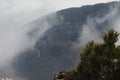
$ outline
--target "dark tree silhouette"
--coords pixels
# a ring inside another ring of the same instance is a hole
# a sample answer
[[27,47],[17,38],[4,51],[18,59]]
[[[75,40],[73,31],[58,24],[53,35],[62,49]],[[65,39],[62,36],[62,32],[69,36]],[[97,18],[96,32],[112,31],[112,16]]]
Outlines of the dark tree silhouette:
[[115,44],[118,40],[119,33],[113,29],[110,29],[109,31],[102,36],[103,42],[104,43],[96,43],[93,41],[87,43],[89,44],[86,44],[84,48],[81,50],[80,55],[80,63],[79,61],[77,68],[72,71],[63,73],[65,74],[65,75],[62,80],[119,80],[120,78],[120,47],[119,45],[115,45]]
[[82,51],[81,49],[80,56],[80,62],[78,66],[76,71],[77,75],[77,80],[119,80],[120,76],[120,47],[115,45],[115,44],[118,40],[119,33],[113,29],[110,29],[109,31],[102,36],[103,41],[104,42],[100,44],[98,43],[94,43],[94,41],[89,42],[83,49]]

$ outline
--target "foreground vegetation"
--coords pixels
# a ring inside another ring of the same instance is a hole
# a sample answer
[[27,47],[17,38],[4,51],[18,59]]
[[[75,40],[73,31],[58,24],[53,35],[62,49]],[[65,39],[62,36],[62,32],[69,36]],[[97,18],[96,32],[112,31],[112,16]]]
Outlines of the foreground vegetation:
[[104,43],[95,43],[94,41],[88,42],[82,50],[81,49],[80,56],[80,62],[79,62],[77,67],[72,71],[67,72],[63,71],[57,74],[51,79],[49,80],[119,80],[120,78],[120,47],[119,45],[115,45],[115,44],[118,40],[119,33],[113,29],[110,30],[102,36],[103,42]]

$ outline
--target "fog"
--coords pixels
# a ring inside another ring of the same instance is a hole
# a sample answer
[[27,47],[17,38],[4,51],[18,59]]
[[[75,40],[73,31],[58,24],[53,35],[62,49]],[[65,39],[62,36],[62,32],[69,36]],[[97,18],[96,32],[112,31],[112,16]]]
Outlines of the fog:
[[[55,0],[51,0],[53,1],[47,0],[0,0],[0,70],[9,69],[10,67],[11,69],[12,70],[7,72],[14,72],[14,69],[11,68],[11,64],[13,58],[18,55],[18,54],[23,52],[28,49],[33,47],[35,43],[38,38],[39,37],[44,35],[45,31],[47,31],[50,27],[51,29],[49,22],[45,21],[42,28],[38,29],[40,33],[31,39],[27,34],[28,33],[32,31],[33,27],[28,26],[24,26],[35,20],[41,17],[58,10],[67,8],[72,7],[78,7],[84,5],[93,4],[97,3],[113,1],[114,0],[91,0],[86,1],[80,0],[60,0],[61,1]],[[88,19],[87,23],[83,25],[87,27],[83,29],[82,35],[84,36],[81,41],[94,39],[99,39],[96,37],[100,34],[94,29],[95,24],[92,21],[97,20],[97,22],[102,21],[103,21],[106,19],[108,19],[108,17],[107,17],[104,19],[102,18],[98,20],[97,18],[96,18],[91,21],[90,21],[88,17]],[[120,19],[118,18],[113,24],[117,30],[120,30],[118,26]],[[96,34],[92,37],[89,37],[89,34]],[[86,26],[94,26],[90,29]],[[110,16],[109,18],[114,18]],[[87,34],[86,32],[83,32],[87,30]],[[114,10],[117,9],[116,7]],[[115,14],[111,15],[114,16],[114,15]],[[113,10],[112,12],[114,12]],[[84,41],[86,42],[88,41]],[[6,67],[7,65],[7,68]]]
[[[95,17],[88,16],[88,17],[85,24],[82,26],[82,32],[80,32],[80,37],[78,39],[79,44],[77,44],[77,48],[79,46],[80,47],[86,44],[87,44],[88,41],[94,41],[98,43],[103,43],[102,38],[103,33],[102,32],[102,35],[100,31],[102,30],[100,30],[95,27],[99,24],[102,24],[106,21],[108,21],[108,23],[106,27],[109,27],[106,29],[107,28],[103,28],[103,30],[104,34],[107,30],[112,29],[114,29],[119,32],[120,32],[120,26],[119,28],[120,24],[118,23],[120,23],[119,8],[117,7],[120,7],[118,2],[118,6],[116,3],[116,5],[112,5],[110,8],[110,9],[106,15],[102,17],[97,16]],[[117,46],[119,44],[120,46],[119,42],[120,44],[120,40],[118,40],[117,44],[116,42]],[[103,27],[105,27],[104,25]]]

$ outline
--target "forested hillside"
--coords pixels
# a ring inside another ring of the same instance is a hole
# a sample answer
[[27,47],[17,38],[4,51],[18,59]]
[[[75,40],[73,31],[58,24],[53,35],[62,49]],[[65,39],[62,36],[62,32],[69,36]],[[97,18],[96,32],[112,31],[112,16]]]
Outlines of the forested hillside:
[[[120,9],[120,3],[118,2],[111,2],[111,3],[91,5],[85,6],[78,8],[73,8],[62,10],[46,16],[41,20],[42,19],[38,19],[30,23],[29,25],[34,24],[33,26],[41,27],[41,26],[44,22],[45,21],[49,22],[51,26],[50,27],[45,33],[44,36],[40,37],[37,41],[34,47],[34,48],[25,51],[16,57],[13,63],[13,65],[18,75],[26,77],[26,80],[47,80],[54,74],[60,71],[67,70],[72,70],[78,61],[79,60],[78,56],[78,52],[80,51],[82,45],[88,41],[86,40],[96,39],[96,35],[100,35],[110,28],[117,25],[117,23],[116,23],[120,18],[120,13],[119,15]],[[34,32],[27,34],[32,37],[34,36],[40,31],[37,29],[35,29]],[[53,16],[52,18],[51,15],[56,15],[57,17],[57,19],[53,20]],[[89,32],[87,33],[86,34],[86,29]],[[94,43],[90,44],[93,45]]]

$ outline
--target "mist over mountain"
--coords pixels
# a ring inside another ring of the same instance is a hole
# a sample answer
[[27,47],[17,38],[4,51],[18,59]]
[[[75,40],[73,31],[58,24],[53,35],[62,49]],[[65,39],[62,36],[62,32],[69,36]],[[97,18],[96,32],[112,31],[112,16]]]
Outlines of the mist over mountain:
[[76,64],[76,63],[78,60],[78,53],[80,49],[87,41],[91,40],[100,41],[99,39],[100,38],[96,36],[99,35],[104,32],[110,28],[114,28],[120,30],[119,26],[120,18],[120,2],[111,2],[111,3],[91,5],[85,6],[78,8],[71,8],[59,11],[46,16],[36,20],[25,26],[28,26],[33,27],[27,35],[31,39],[33,43],[35,43],[34,47],[31,48],[18,55],[18,56],[14,58],[13,65],[12,65],[16,72],[17,73],[14,74],[19,75],[25,78],[25,80],[48,80],[51,76],[57,72],[65,70],[69,70],[73,69]]

